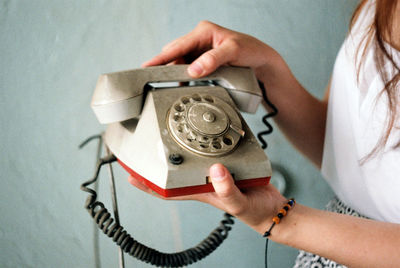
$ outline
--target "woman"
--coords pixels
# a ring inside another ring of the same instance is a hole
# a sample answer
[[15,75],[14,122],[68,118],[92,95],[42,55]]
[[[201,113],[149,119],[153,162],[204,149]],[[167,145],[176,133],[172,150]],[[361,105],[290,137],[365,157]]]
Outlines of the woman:
[[[281,56],[269,46],[252,37],[223,28],[209,22],[201,22],[193,31],[165,46],[160,54],[143,65],[148,66],[172,63],[192,62],[187,71],[194,77],[206,76],[221,65],[248,66],[254,70],[258,79],[265,84],[269,99],[280,109],[275,121],[294,146],[318,166],[338,197],[332,204],[331,210],[344,212],[348,215],[318,210],[297,204],[289,211],[282,221],[271,229],[269,239],[303,250],[297,260],[297,267],[311,265],[311,259],[318,263],[335,267],[335,262],[352,267],[400,267],[400,159],[399,100],[400,90],[399,75],[400,57],[400,7],[398,0],[377,0],[373,1],[362,1],[353,16],[350,32],[338,56],[332,77],[323,100],[316,99],[305,90],[296,79]],[[288,201],[272,186],[252,188],[242,192],[235,186],[228,170],[219,163],[209,168],[215,192],[184,197],[208,203],[237,217],[261,234],[265,233],[272,224],[272,219]],[[131,183],[141,189],[150,192],[145,186],[130,178]],[[303,251],[311,252],[323,257],[308,254]]]

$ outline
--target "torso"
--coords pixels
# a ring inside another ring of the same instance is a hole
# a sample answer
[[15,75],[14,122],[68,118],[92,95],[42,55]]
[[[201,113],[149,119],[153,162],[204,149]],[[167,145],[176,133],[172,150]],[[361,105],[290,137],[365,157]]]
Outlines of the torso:
[[[355,63],[355,57],[360,42],[373,17],[373,10],[366,11],[364,10],[360,16],[352,32],[346,40],[338,55],[332,78],[329,101],[326,133],[322,169],[324,176],[340,199],[365,216],[379,220],[400,223],[400,148],[392,149],[400,140],[400,129],[394,128],[384,149],[378,154],[362,164],[361,160],[370,153],[385,130],[388,109],[387,98],[386,94],[379,95],[384,85],[375,67],[372,49],[368,49],[363,67],[357,81],[357,70],[358,64]],[[400,52],[390,48],[397,62],[400,63]],[[400,121],[396,122],[396,126],[400,128]]]

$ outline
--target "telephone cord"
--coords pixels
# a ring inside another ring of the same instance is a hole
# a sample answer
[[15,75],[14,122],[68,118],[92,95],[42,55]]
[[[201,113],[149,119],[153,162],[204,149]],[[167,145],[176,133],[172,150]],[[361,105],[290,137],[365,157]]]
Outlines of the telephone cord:
[[271,134],[273,132],[273,128],[270,122],[268,122],[268,118],[275,116],[278,114],[278,110],[275,105],[271,103],[267,97],[266,90],[264,84],[260,81],[259,80],[259,85],[261,89],[263,97],[264,102],[270,107],[272,111],[271,112],[267,112],[267,114],[262,117],[262,122],[266,125],[267,129],[258,133],[257,136],[261,144],[262,149],[266,149],[268,145],[263,136]]
[[[260,81],[258,81],[260,87],[262,92],[264,102],[270,107],[272,111],[263,116],[262,121],[265,125],[268,128],[264,131],[262,131],[257,134],[257,136],[261,144],[262,149],[266,149],[268,145],[263,136],[271,134],[273,132],[273,128],[271,124],[271,123],[268,122],[268,118],[275,116],[278,114],[278,110],[275,105],[271,103],[267,97],[266,90],[264,84]],[[268,268],[268,244],[269,240],[270,239],[266,238],[265,247],[265,261],[264,259],[265,268]]]
[[98,160],[93,178],[85,182],[81,186],[81,190],[90,194],[86,200],[85,207],[100,229],[109,237],[126,253],[144,262],[160,267],[180,267],[189,265],[202,259],[212,253],[227,237],[234,223],[233,216],[227,213],[225,213],[220,225],[216,228],[202,241],[196,246],[180,252],[172,253],[164,253],[149,247],[135,240],[122,226],[115,222],[115,220],[102,202],[97,201],[97,193],[93,189],[86,187],[97,181],[101,167],[106,164],[110,164],[116,161],[115,155],[108,155]]

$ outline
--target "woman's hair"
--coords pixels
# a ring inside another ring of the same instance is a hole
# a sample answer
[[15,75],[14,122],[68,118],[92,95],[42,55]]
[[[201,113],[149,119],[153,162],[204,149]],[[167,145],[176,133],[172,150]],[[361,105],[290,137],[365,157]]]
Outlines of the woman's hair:
[[[375,14],[374,19],[364,37],[364,41],[360,45],[358,49],[361,54],[361,60],[359,64],[357,77],[359,77],[360,71],[366,55],[368,46],[372,45],[374,52],[374,58],[375,64],[381,78],[384,83],[384,87],[379,95],[386,94],[388,99],[388,110],[386,130],[382,135],[371,152],[362,159],[361,163],[365,162],[384,148],[393,129],[396,128],[395,123],[399,119],[400,105],[399,99],[400,91],[400,66],[395,61],[392,54],[392,50],[388,50],[386,43],[390,45],[395,49],[399,50],[400,40],[400,26],[396,25],[400,20],[395,21],[397,4],[400,2],[399,0],[375,0]],[[350,27],[353,27],[362,10],[367,4],[368,0],[362,0],[356,9],[352,17]],[[384,65],[391,62],[392,70],[388,70]],[[394,148],[400,148],[400,140],[395,144]]]

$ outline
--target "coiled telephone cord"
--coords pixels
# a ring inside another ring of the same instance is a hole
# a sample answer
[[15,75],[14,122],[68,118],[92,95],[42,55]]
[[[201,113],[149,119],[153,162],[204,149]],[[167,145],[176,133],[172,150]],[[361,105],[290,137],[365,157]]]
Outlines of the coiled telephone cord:
[[[272,111],[271,112],[267,112],[267,114],[262,117],[262,121],[265,125],[268,128],[264,131],[262,131],[257,134],[257,136],[261,144],[261,149],[266,149],[268,145],[263,136],[269,135],[273,132],[273,128],[270,122],[268,122],[268,118],[275,116],[278,114],[278,110],[275,105],[271,103],[267,97],[266,90],[264,84],[260,81],[258,81],[260,87],[262,92],[264,102],[269,106]],[[268,266],[268,243],[269,239],[267,237],[265,245],[265,268],[269,267]]]
[[[96,169],[93,178],[82,184],[80,189],[90,194],[85,203],[85,207],[100,229],[109,237],[126,253],[144,262],[161,267],[180,267],[189,265],[202,259],[212,253],[228,236],[228,232],[233,228],[230,226],[234,224],[233,216],[227,213],[225,213],[220,225],[216,228],[202,241],[196,246],[177,253],[166,253],[160,252],[137,241],[120,225],[116,223],[115,219],[111,215],[102,202],[97,201],[97,193],[92,189],[87,187],[98,179],[101,167],[105,164],[109,164],[116,161],[115,155],[110,155],[99,159],[96,165]],[[85,142],[81,145],[85,145],[88,142]]]
[[257,134],[257,136],[261,144],[262,149],[266,149],[268,145],[263,136],[270,134],[273,132],[273,128],[271,124],[266,120],[271,117],[275,116],[278,114],[278,110],[275,105],[271,103],[267,97],[266,92],[266,90],[264,84],[260,81],[259,80],[259,85],[261,89],[263,97],[264,102],[270,107],[272,111],[263,116],[262,121],[265,125],[268,128],[264,131],[262,131]]

